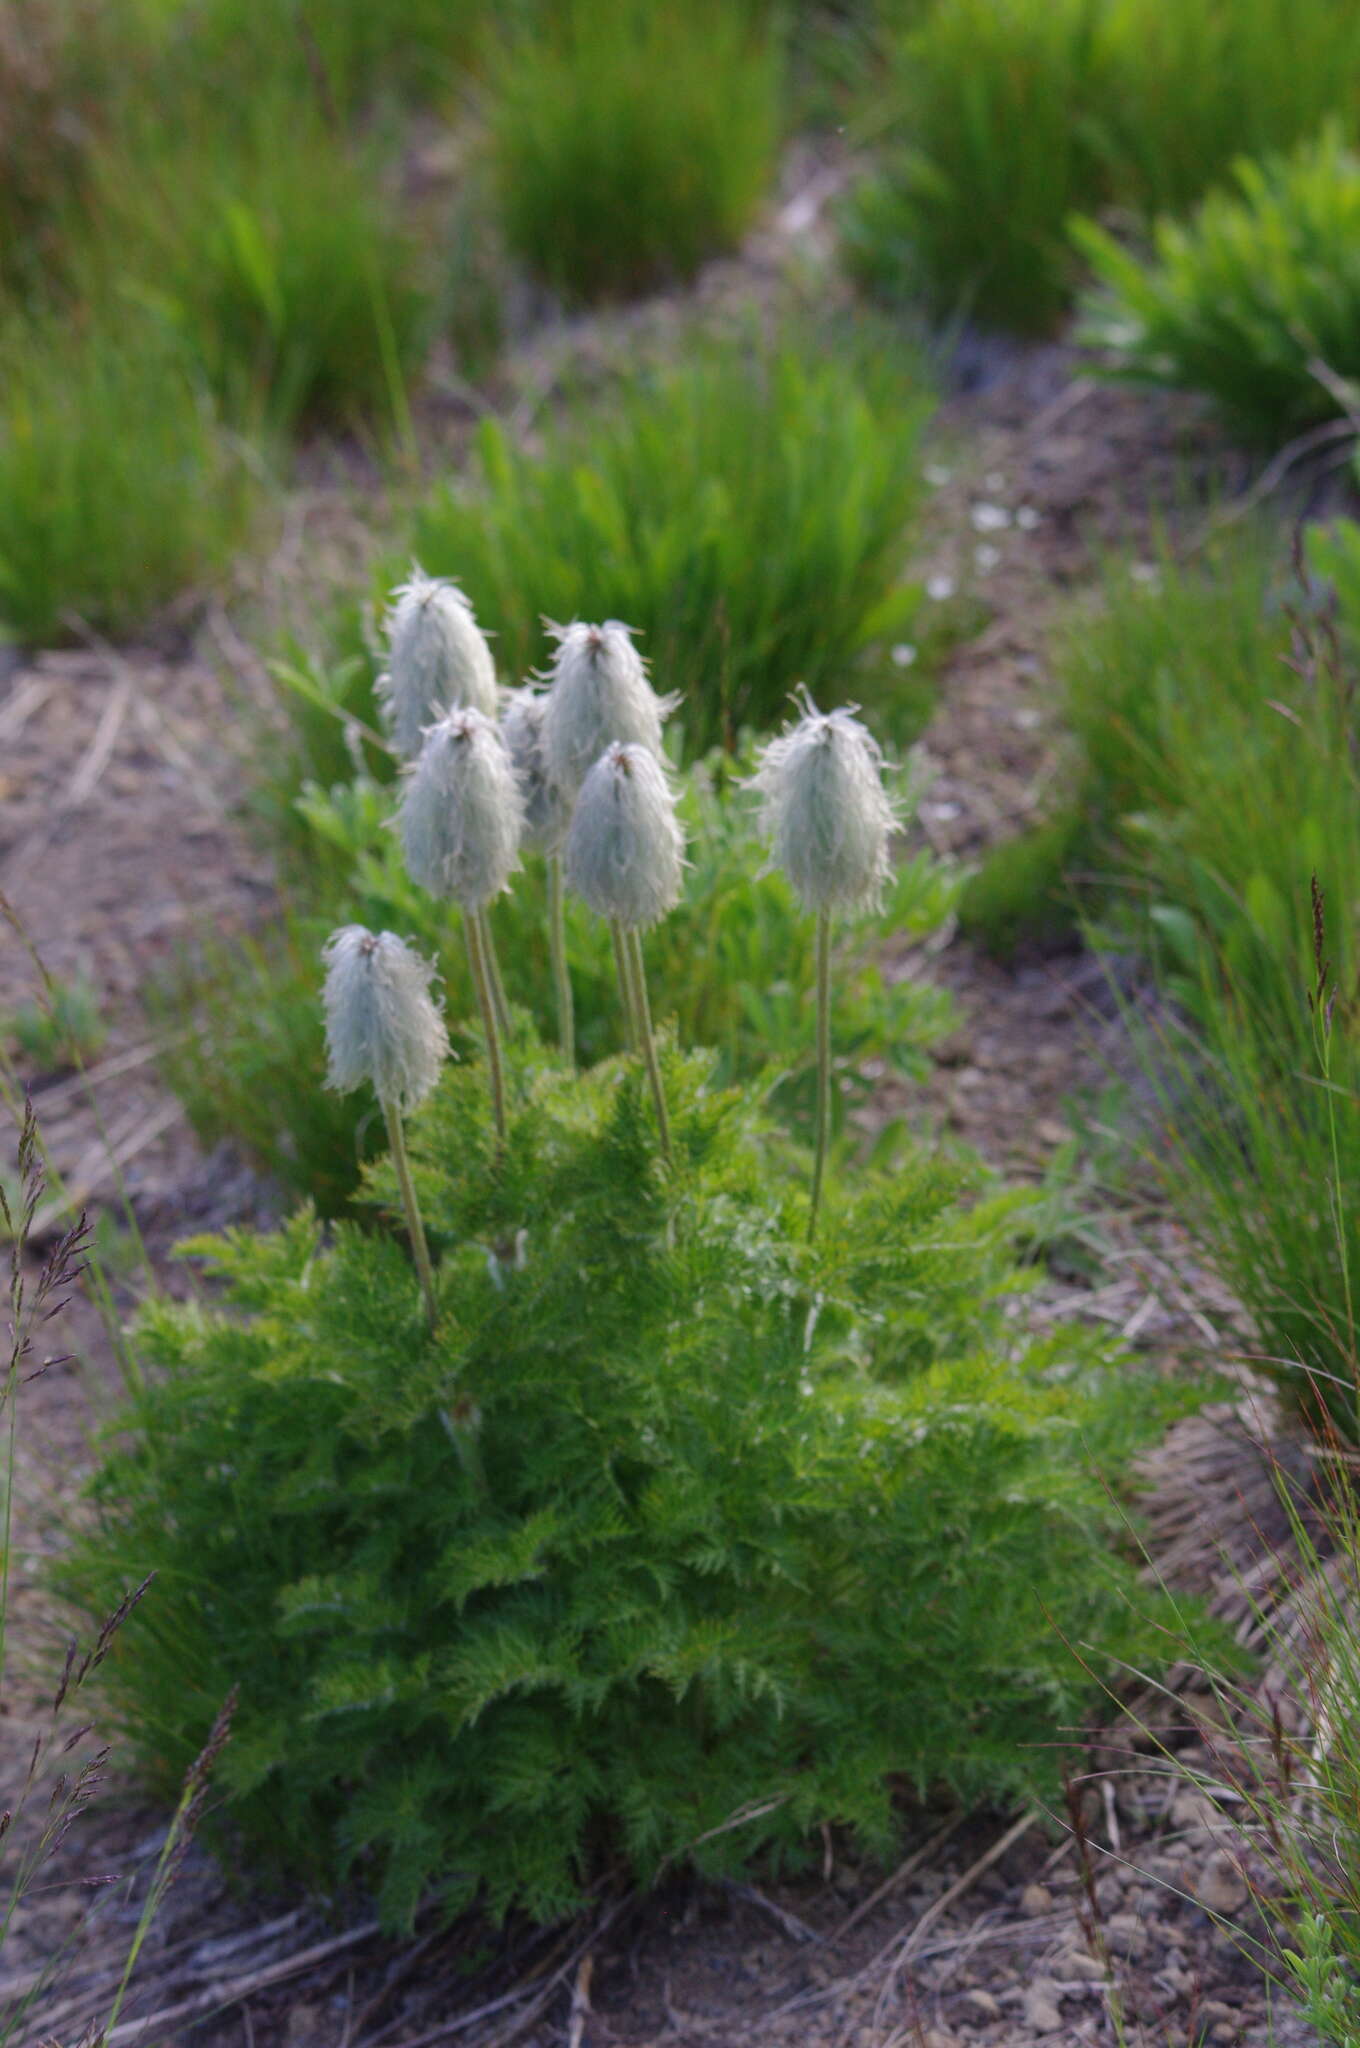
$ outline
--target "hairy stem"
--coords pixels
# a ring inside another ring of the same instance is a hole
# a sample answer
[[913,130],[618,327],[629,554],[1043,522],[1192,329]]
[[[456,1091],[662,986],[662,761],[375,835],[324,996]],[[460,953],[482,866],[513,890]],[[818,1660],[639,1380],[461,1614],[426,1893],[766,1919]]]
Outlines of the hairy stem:
[[642,1055],[646,1066],[657,1117],[662,1152],[669,1167],[673,1162],[668,1113],[657,1056],[646,984],[645,968],[639,932],[633,929],[621,934],[631,969],[635,1018]]
[[624,1013],[626,1045],[630,1051],[638,1050],[638,1031],[627,941],[622,927],[615,920],[609,920],[616,970]]
[[555,987],[559,1042],[564,1060],[569,1067],[575,1066],[575,1044],[573,994],[566,952],[563,867],[560,855],[550,855],[548,859],[549,917],[549,940],[552,971]]
[[384,1100],[383,1105],[391,1154],[405,1211],[409,1236],[420,1283],[429,1328],[433,1332],[438,1322],[433,1271],[422,1219],[412,1179],[401,1114],[396,1104]]
[[480,934],[486,973],[499,1029],[503,1036],[508,1036],[510,1027],[509,1010],[494,944],[487,910],[484,908],[476,913]]
[[507,1136],[504,1078],[500,1036],[483,941],[483,926],[479,914],[469,912],[464,919],[471,970],[486,1042],[488,1071],[494,1121],[499,1145],[504,1148]]
[[816,1052],[817,1058],[816,1145],[808,1228],[808,1242],[815,1237],[830,1128],[831,1047],[830,1042],[830,912],[823,911],[818,914],[816,941]]

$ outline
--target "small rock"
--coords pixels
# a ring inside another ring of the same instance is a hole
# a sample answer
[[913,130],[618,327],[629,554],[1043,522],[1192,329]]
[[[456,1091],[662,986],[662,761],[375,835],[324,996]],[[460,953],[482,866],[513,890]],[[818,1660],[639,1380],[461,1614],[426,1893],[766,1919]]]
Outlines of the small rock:
[[1046,2034],[1058,2032],[1064,2024],[1059,2006],[1059,1991],[1057,1985],[1047,1978],[1036,1978],[1025,1992],[1024,2007],[1026,2021],[1037,2033]]
[[946,2033],[936,2028],[930,2028],[925,2033],[923,2039],[923,2048],[959,2048],[957,2037]]
[[996,1998],[983,1989],[970,1989],[963,1994],[963,2002],[968,2005],[977,2016],[985,2019],[994,2020],[1001,2017],[1001,2008]]
[[1121,1911],[1110,1916],[1105,1928],[1106,1939],[1112,1952],[1126,1958],[1138,1958],[1144,1954],[1148,1945],[1148,1935],[1140,1918],[1131,1912]]
[[1069,1143],[1073,1134],[1069,1127],[1056,1119],[1042,1116],[1035,1125],[1036,1136],[1046,1145],[1056,1147]]
[[1210,2039],[1222,2043],[1229,2043],[1237,2041],[1240,2036],[1240,2027],[1232,2022],[1219,2021],[1210,2030]]
[[1024,1887],[1020,1899],[1020,1910],[1026,1917],[1037,1917],[1048,1913],[1052,1907],[1052,1894],[1046,1886],[1036,1882],[1032,1882]]
[[1196,1896],[1202,1905],[1215,1914],[1228,1916],[1240,1910],[1247,1900],[1247,1887],[1234,1860],[1226,1851],[1218,1850],[1205,1861],[1194,1888]]
[[1060,1959],[1058,1966],[1062,1975],[1077,1978],[1091,1982],[1103,1981],[1107,1973],[1106,1967],[1101,1961],[1084,1950],[1073,1949],[1065,1953]]

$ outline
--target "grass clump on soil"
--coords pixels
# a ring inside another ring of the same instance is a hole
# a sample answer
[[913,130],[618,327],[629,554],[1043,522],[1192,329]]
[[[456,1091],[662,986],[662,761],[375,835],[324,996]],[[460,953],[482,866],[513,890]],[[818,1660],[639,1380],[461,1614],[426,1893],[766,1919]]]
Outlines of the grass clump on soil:
[[497,422],[483,427],[473,479],[439,488],[413,522],[412,550],[428,572],[456,577],[491,631],[503,680],[517,680],[549,654],[542,619],[619,618],[636,630],[658,689],[685,691],[684,734],[691,754],[777,720],[796,681],[837,698],[855,687],[868,651],[909,630],[920,609],[922,590],[902,579],[909,531],[923,496],[918,453],[929,402],[920,365],[852,328],[842,333],[793,333],[763,344],[752,336],[692,341],[682,361],[638,367],[597,392],[577,392],[534,449],[515,446]]
[[1133,381],[1198,391],[1209,397],[1235,429],[1254,441],[1278,442],[1347,411],[1350,401],[1344,390],[1360,373],[1360,161],[1334,126],[1289,157],[1234,165],[1235,187],[1211,191],[1188,223],[1160,220],[1148,258],[1132,253],[1094,222],[1078,222],[1075,233],[1106,293],[1089,306],[1084,338],[1110,351],[1112,371]]
[[[1360,1122],[1336,1114],[1360,1081],[1352,995],[1360,965],[1353,905],[1360,901],[1360,807],[1353,739],[1357,628],[1360,624],[1360,538],[1348,523],[1313,545],[1314,558],[1342,588],[1339,633],[1317,583],[1298,587],[1263,537],[1221,544],[1190,568],[1162,559],[1153,582],[1111,576],[1102,611],[1075,624],[1061,655],[1068,711],[1080,745],[1076,809],[1084,824],[1068,860],[1085,874],[1084,902],[1105,943],[1155,962],[1163,999],[1140,1037],[1162,1114],[1148,1148],[1191,1233],[1252,1317],[1263,1362],[1317,1422],[1319,1399],[1342,1434],[1356,1435],[1356,1329],[1347,1279],[1358,1249],[1349,1219],[1343,1237],[1324,1197],[1338,1161],[1347,1186],[1360,1171]],[[1327,1084],[1301,1082],[1317,1064],[1312,876],[1330,908],[1327,947],[1336,999]]]
[[[456,1046],[466,1054],[473,1042],[457,1020],[474,1015],[474,994],[456,921],[409,882],[387,821],[395,798],[390,786],[365,778],[348,785],[306,787],[297,807],[305,839],[295,856],[291,917],[283,934],[267,944],[209,947],[186,978],[161,990],[153,1010],[166,1029],[165,1071],[204,1144],[231,1137],[288,1190],[333,1215],[352,1201],[363,1161],[382,1141],[377,1118],[356,1130],[351,1108],[321,1087],[325,1059],[315,998],[317,950],[331,926],[350,911],[368,927],[400,929],[440,965]],[[814,934],[781,876],[761,872],[751,802],[733,786],[748,764],[718,756],[686,777],[680,809],[689,838],[685,894],[679,907],[648,939],[649,980],[656,1016],[714,1049],[721,1080],[763,1075],[777,1109],[799,1129],[809,1128],[815,1084],[806,1013]],[[921,940],[944,924],[954,901],[955,880],[931,855],[919,854],[898,861],[881,914],[859,924],[837,949],[837,1118],[841,1128],[885,1072],[920,1080],[928,1046],[950,1027],[950,1005],[942,992],[890,969],[888,948]],[[514,891],[490,912],[509,996],[547,1033],[554,1024],[551,993],[541,967],[547,884],[544,862],[531,858]],[[565,928],[580,1052],[590,1062],[601,1058],[617,1040],[615,969],[608,929],[572,901]]]
[[184,590],[221,577],[243,537],[255,492],[250,467],[223,429],[214,405],[174,340],[131,312],[115,332],[78,310],[9,317],[0,328],[0,630],[22,640],[44,642],[67,637],[80,625],[116,635],[134,628]]
[[934,8],[898,39],[882,103],[871,125],[884,136],[881,164],[852,200],[848,220],[851,267],[874,289],[890,297],[920,298],[939,316],[966,315],[1026,332],[1046,332],[1064,311],[1081,273],[1066,232],[1069,216],[1113,207],[1142,220],[1189,207],[1237,157],[1290,148],[1333,113],[1353,132],[1360,112],[1360,20],[1344,0],[1188,0],[1174,8],[1147,0],[953,0]]
[[780,131],[781,70],[777,43],[750,7],[723,0],[574,0],[529,35],[512,36],[490,79],[490,147],[505,237],[512,251],[566,299],[578,301],[631,292],[691,276],[705,258],[736,246],[772,179]]
[[95,233],[85,255],[108,301],[111,322],[119,298],[144,308],[178,340],[234,420],[269,434],[402,414],[406,377],[424,333],[429,304],[417,276],[415,245],[375,149],[336,134],[314,102],[260,90],[224,114],[207,108],[198,124],[143,108],[120,146],[101,157],[92,203]]
[[[1026,1346],[1006,1311],[1010,1201],[977,1196],[975,1171],[912,1151],[829,1199],[817,1248],[800,1245],[807,1174],[752,1093],[718,1090],[706,1055],[662,1054],[674,1164],[667,1165],[636,1061],[569,1076],[521,1039],[512,1062],[509,1142],[497,1148],[479,1062],[453,1066],[408,1128],[416,1187],[436,1265],[437,1333],[430,1335],[408,1258],[392,1236],[340,1223],[326,1242],[306,1209],[275,1236],[239,1232],[205,1249],[223,1284],[214,1306],[154,1301],[138,1338],[147,1375],[96,1483],[95,1520],[62,1570],[82,1606],[154,1567],[158,1594],[109,1665],[116,1703],[148,1770],[167,1780],[202,1742],[224,1674],[240,1687],[234,1739],[219,1769],[233,1819],[260,1854],[328,1886],[361,1882],[391,1925],[407,1924],[421,1898],[548,1918],[573,1908],[606,1869],[648,1880],[677,1859],[728,1872],[765,1853],[798,1858],[821,1821],[845,1822],[881,1851],[894,1839],[890,1782],[951,1787],[961,1798],[1026,1798],[1057,1775],[1056,1745],[1090,1696],[1072,1640],[1101,1655],[1156,1656],[1108,1537],[1115,1512],[1090,1467],[1114,1471],[1164,1414],[1167,1397],[1086,1332],[1058,1331]],[[368,1192],[391,1211],[397,1184],[383,1170]]]

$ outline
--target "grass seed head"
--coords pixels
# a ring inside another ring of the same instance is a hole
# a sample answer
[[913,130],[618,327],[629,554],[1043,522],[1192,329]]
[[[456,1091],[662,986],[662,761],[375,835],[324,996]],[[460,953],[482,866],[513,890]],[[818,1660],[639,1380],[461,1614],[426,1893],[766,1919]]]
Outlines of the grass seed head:
[[882,784],[883,756],[870,731],[845,707],[823,715],[805,692],[799,721],[768,743],[751,785],[761,797],[761,823],[770,840],[773,864],[783,871],[807,910],[853,912],[878,907],[890,874],[889,841],[898,819]]
[[548,699],[543,692],[527,686],[508,695],[502,716],[501,731],[519,782],[524,805],[524,840],[531,848],[554,854],[560,847],[567,828],[570,807],[560,788],[548,778],[543,749],[543,723]]
[[678,699],[658,697],[648,682],[644,662],[633,644],[629,628],[615,620],[598,625],[579,623],[549,629],[558,642],[550,673],[550,686],[543,721],[543,757],[550,780],[570,798],[577,794],[590,771],[613,741],[638,745],[659,759],[662,753],[662,725]]
[[504,890],[518,865],[525,806],[511,758],[497,726],[481,711],[468,707],[454,710],[427,731],[418,761],[408,772],[397,821],[408,871],[417,884],[436,896],[454,898],[467,911],[479,911]]
[[442,1015],[429,991],[436,969],[390,931],[376,935],[354,924],[335,931],[322,952],[326,967],[324,1002],[328,1056],[327,1087],[346,1092],[371,1081],[381,1102],[407,1114],[434,1088],[450,1048]]
[[408,761],[419,754],[425,730],[452,709],[470,706],[494,718],[497,699],[494,665],[489,645],[463,592],[449,580],[429,578],[416,565],[408,582],[396,589],[388,618],[389,666],[376,685],[394,745]]

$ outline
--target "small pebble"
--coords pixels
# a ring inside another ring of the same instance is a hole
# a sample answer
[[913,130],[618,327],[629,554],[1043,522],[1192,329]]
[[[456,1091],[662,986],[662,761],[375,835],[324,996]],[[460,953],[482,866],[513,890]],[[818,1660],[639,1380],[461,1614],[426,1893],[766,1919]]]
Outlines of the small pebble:
[[955,591],[955,582],[953,577],[945,573],[935,573],[928,577],[925,586],[927,596],[934,602],[944,602],[953,596]]
[[1199,1902],[1213,1913],[1228,1916],[1240,1910],[1247,1900],[1247,1887],[1235,1862],[1226,1851],[1217,1850],[1207,1859],[1202,1868],[1194,1889]]
[[1103,1981],[1107,1973],[1105,1965],[1101,1961],[1084,1950],[1072,1949],[1063,1954],[1059,1961],[1058,1967],[1062,1975],[1079,1978],[1089,1982]]
[[1052,1906],[1052,1895],[1049,1889],[1040,1883],[1035,1882],[1026,1885],[1021,1893],[1020,1904],[1020,1911],[1028,1917],[1038,1917],[1050,1911]]
[[963,2002],[969,2006],[975,2014],[982,2018],[993,2020],[1001,2017],[1001,2008],[996,1998],[983,1989],[970,1989],[963,1994]]
[[1001,559],[1000,551],[989,543],[982,543],[974,551],[974,563],[979,573],[988,573],[998,565]]
[[972,507],[970,517],[974,530],[980,533],[998,532],[1007,529],[1011,523],[1011,514],[1003,507],[989,503],[979,503]]
[[1024,2006],[1026,2022],[1038,2033],[1046,2034],[1058,2032],[1064,2025],[1059,2005],[1059,1994],[1057,1985],[1047,1978],[1036,1978],[1025,1993]]

